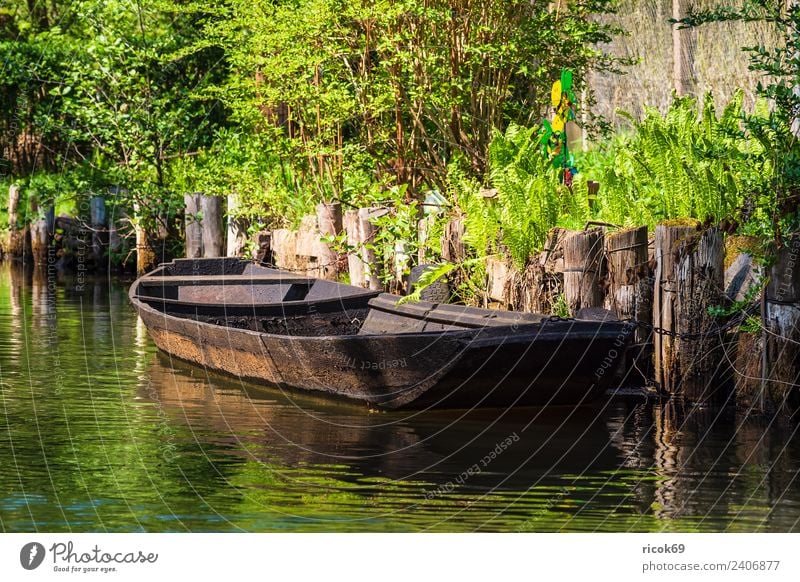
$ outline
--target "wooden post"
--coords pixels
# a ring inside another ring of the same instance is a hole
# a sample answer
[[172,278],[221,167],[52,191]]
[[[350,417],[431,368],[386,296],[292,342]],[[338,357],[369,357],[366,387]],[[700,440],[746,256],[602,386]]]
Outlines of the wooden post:
[[229,194],[227,198],[227,243],[226,256],[231,257],[239,257],[244,255],[247,244],[246,221],[242,218],[236,216],[239,205],[239,198],[237,194]]
[[217,196],[201,195],[202,223],[203,257],[207,258],[211,258],[223,256],[224,237],[223,230],[223,223],[222,198]]
[[107,257],[105,250],[108,244],[107,216],[105,202],[103,196],[93,196],[90,200],[90,220],[92,232],[92,253],[95,265],[102,266],[106,264]]
[[18,208],[21,192],[18,185],[13,184],[9,187],[8,206],[9,234],[9,255],[13,258],[17,258],[22,257],[24,250],[24,241],[25,237],[24,230],[19,228],[19,215]]
[[[608,289],[604,307],[616,313],[620,319],[628,319],[645,324],[650,324],[652,320],[653,302],[653,280],[649,264],[648,249],[648,230],[646,226],[607,233],[605,237]],[[640,325],[635,332],[633,343],[626,352],[627,371],[625,376],[630,384],[645,384],[652,376],[652,344],[651,333]]]
[[381,281],[380,276],[382,269],[382,265],[377,264],[376,253],[372,247],[375,243],[375,238],[377,234],[377,228],[372,222],[373,219],[386,214],[389,210],[378,208],[363,208],[358,210],[358,219],[361,242],[361,257],[364,263],[365,269],[365,277],[366,287],[373,290],[379,290],[383,289],[383,284]]
[[777,252],[776,262],[771,268],[769,282],[766,289],[765,330],[766,366],[765,372],[767,397],[771,400],[775,408],[792,411],[800,406],[800,235],[795,234],[789,243]]
[[185,212],[185,244],[186,250],[185,254],[186,258],[202,258],[203,254],[203,237],[202,224],[197,215],[201,212],[200,193],[184,194]]
[[708,307],[722,304],[724,279],[724,236],[719,228],[714,227],[706,230],[698,236],[688,238],[679,246],[676,279],[677,284],[676,319],[676,332],[684,334],[703,334],[701,339],[676,339],[675,350],[677,357],[673,362],[678,367],[673,377],[680,383],[675,385],[681,397],[692,402],[703,402],[722,395],[720,389],[724,383],[719,381],[722,375],[722,337],[714,329],[717,324],[716,318],[708,313]]
[[656,333],[654,338],[656,346],[656,380],[665,392],[691,402],[704,402],[717,395],[721,384],[722,338],[714,330],[716,319],[708,313],[708,306],[722,304],[724,273],[724,254],[723,233],[717,228],[710,228],[699,234],[692,225],[659,225],[656,230],[656,278],[654,324],[668,332],[696,335],[700,337],[682,338]]
[[466,256],[466,250],[464,240],[465,228],[463,216],[456,216],[449,221],[445,226],[445,228],[441,243],[442,257],[445,261],[453,263],[459,263],[463,261]]
[[139,204],[134,202],[134,217],[133,222],[136,239],[137,263],[137,275],[141,275],[151,270],[155,265],[156,255],[151,247],[147,233],[143,226],[142,221]]
[[254,245],[253,258],[257,263],[274,264],[274,259],[272,251],[272,235],[271,231],[258,231],[254,237]]
[[[316,206],[317,220],[317,226],[320,238],[332,238],[337,236],[343,232],[343,220],[341,203],[323,203]],[[331,249],[329,245],[320,240],[318,245],[321,273],[322,277],[330,280],[334,280],[338,279],[339,269],[339,255]]]
[[324,236],[330,236],[334,237],[339,235],[342,231],[343,227],[343,221],[342,208],[340,203],[335,202],[333,203],[322,203],[317,205],[316,209],[319,232]]
[[579,309],[593,307],[602,307],[604,294],[602,289],[604,232],[601,228],[571,233],[564,239],[564,294],[571,313],[575,315]]
[[30,225],[31,251],[34,266],[41,266],[46,264],[46,257],[48,242],[47,220],[43,213],[35,196],[29,198],[29,214],[32,218]]
[[359,225],[359,210],[347,210],[344,216],[344,227],[347,234],[347,245],[351,249],[348,253],[348,268],[351,285],[365,287],[365,275],[364,264],[361,258],[360,250],[362,241],[361,232]]
[[[682,240],[696,232],[695,225],[669,225],[663,224],[656,227],[654,252],[655,262],[653,305],[653,325],[670,332],[676,331],[675,312],[677,283],[675,279],[677,246]],[[669,392],[675,383],[672,376],[674,353],[674,338],[668,335],[655,333],[653,337],[655,365],[655,383],[664,392]]]
[[[607,268],[609,287],[605,300],[605,307],[617,314],[620,319],[630,319],[648,324],[652,321],[652,310],[653,290],[648,261],[648,228],[644,226],[605,234]],[[639,327],[635,335],[635,343],[646,343],[649,339],[649,332]]]

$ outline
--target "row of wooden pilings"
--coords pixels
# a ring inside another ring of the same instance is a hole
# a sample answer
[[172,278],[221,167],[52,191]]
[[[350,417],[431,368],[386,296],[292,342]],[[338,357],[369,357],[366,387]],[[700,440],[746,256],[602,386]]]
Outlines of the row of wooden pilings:
[[[650,238],[646,227],[608,231],[600,227],[577,231],[553,230],[546,249],[530,261],[523,272],[517,272],[506,262],[490,264],[488,293],[505,308],[550,312],[561,292],[571,315],[588,308],[605,308],[638,324],[624,382],[635,384],[644,381],[666,394],[694,403],[735,403],[753,410],[770,411],[800,406],[800,236],[775,251],[776,260],[766,273],[756,266],[751,256],[726,243],[726,234],[719,228],[692,223],[659,224]],[[750,324],[744,331],[740,326],[744,321]],[[726,252],[731,265],[726,269]]]
[[114,223],[107,216],[104,197],[95,196],[87,200],[89,223],[83,224],[75,218],[64,216],[56,216],[53,205],[42,205],[34,195],[28,196],[26,212],[31,219],[23,225],[20,219],[22,212],[21,204],[23,200],[19,186],[11,185],[8,194],[8,218],[9,226],[7,236],[0,245],[3,254],[10,258],[26,260],[37,266],[52,264],[62,257],[65,249],[80,253],[84,259],[92,262],[92,267],[96,268],[105,264],[109,253],[109,245],[114,246],[114,251],[119,247],[120,239]]
[[[580,231],[552,230],[544,250],[519,269],[502,257],[488,257],[483,302],[488,307],[545,313],[559,312],[559,305],[573,315],[586,308],[604,308],[637,324],[625,384],[651,384],[663,393],[691,402],[724,401],[735,398],[737,403],[753,409],[767,411],[800,404],[800,236],[774,252],[775,262],[763,273],[746,252],[731,261],[733,250],[722,229],[685,222],[658,225],[652,234],[644,227],[617,230],[598,226]],[[236,197],[220,198],[192,193],[185,196],[186,257],[244,256],[247,245],[252,243],[254,257],[282,268],[321,278],[338,279],[346,271],[352,284],[379,290],[388,282],[400,291],[402,275],[411,261],[400,241],[391,250],[393,265],[377,264],[374,248],[380,233],[375,221],[389,211],[383,208],[362,208],[343,211],[339,204],[320,204],[315,215],[304,218],[298,230],[280,229],[260,232],[249,242],[243,224],[235,217]],[[44,263],[57,219],[31,199],[29,213],[37,219],[24,229],[11,229],[7,245],[10,256],[33,256],[34,263]],[[763,277],[766,282],[749,330],[723,326],[728,319],[709,312],[709,307],[725,307],[744,297],[748,288]],[[101,265],[114,230],[101,197],[91,199],[90,237],[82,242]],[[442,259],[456,263],[466,258],[463,217],[450,220],[438,245]],[[135,227],[138,271],[149,269],[156,258],[143,230]],[[13,186],[9,193],[9,223],[16,226],[20,191]],[[418,228],[419,248],[429,247],[427,219],[421,220]],[[415,262],[427,262],[423,250]]]

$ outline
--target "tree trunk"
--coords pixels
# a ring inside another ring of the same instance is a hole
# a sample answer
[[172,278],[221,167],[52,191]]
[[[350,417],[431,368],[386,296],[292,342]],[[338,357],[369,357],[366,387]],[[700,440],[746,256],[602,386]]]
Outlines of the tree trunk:
[[[695,95],[696,77],[694,59],[696,47],[696,30],[691,28],[680,29],[679,25],[675,24],[672,31],[673,53],[673,87],[678,96]],[[685,17],[688,13],[691,4],[690,0],[672,0],[673,19],[678,20]]]

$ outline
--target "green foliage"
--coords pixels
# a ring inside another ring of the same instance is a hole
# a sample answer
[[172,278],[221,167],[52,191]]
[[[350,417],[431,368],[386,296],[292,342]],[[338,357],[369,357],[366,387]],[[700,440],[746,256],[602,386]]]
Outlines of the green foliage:
[[511,123],[505,133],[496,133],[489,149],[490,179],[495,192],[486,197],[476,182],[468,180],[459,169],[451,168],[450,181],[460,189],[457,199],[459,207],[465,214],[465,241],[476,255],[482,256],[500,253],[510,256],[517,267],[524,267],[529,257],[543,248],[550,230],[560,223],[583,226],[589,216],[588,188],[582,178],[576,179],[572,190],[560,183],[557,169],[553,168],[542,154],[539,147],[539,127],[524,128]]
[[503,128],[510,121],[528,124],[548,101],[550,81],[566,64],[582,72],[590,64],[603,70],[615,63],[595,45],[608,40],[615,29],[594,16],[613,10],[612,0],[575,2],[556,11],[541,2],[489,0],[479,10],[465,1],[374,0],[299,0],[287,3],[268,0],[232,0],[213,18],[207,18],[198,50],[212,46],[222,48],[232,69],[227,82],[208,89],[205,93],[223,99],[238,125],[272,133],[320,199],[339,199],[346,193],[349,171],[359,175],[370,172],[378,182],[407,183],[418,193],[426,184],[444,189],[449,162],[463,155],[472,175],[482,176],[486,168],[487,150],[494,127]]
[[653,109],[647,109],[644,119],[634,123],[631,135],[621,137],[607,147],[587,165],[586,171],[602,184],[595,218],[608,222],[629,226],[642,223],[652,225],[660,221],[680,218],[713,219],[734,218],[740,209],[747,193],[758,187],[763,178],[764,164],[757,156],[762,150],[757,141],[744,134],[740,127],[742,118],[741,97],[739,92],[718,117],[711,94],[705,96],[702,114],[698,114],[698,103],[689,97],[676,99],[666,114],[662,115]]
[[800,4],[770,0],[745,0],[735,8],[726,6],[710,10],[693,12],[679,22],[685,26],[698,26],[711,22],[735,21],[772,23],[782,37],[776,48],[770,49],[762,45],[742,47],[750,55],[751,69],[765,75],[757,87],[758,94],[769,100],[775,106],[759,115],[747,115],[744,121],[745,129],[762,145],[766,181],[753,191],[744,208],[745,218],[751,219],[753,233],[769,235],[778,242],[787,235],[800,230],[800,96],[798,81],[800,76]]

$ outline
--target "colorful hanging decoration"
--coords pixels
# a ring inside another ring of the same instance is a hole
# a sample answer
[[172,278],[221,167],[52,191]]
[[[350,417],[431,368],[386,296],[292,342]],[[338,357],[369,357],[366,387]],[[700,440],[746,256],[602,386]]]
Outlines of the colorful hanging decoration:
[[574,162],[574,157],[568,150],[566,126],[568,121],[572,121],[576,119],[574,110],[575,96],[572,90],[573,76],[571,71],[564,69],[561,73],[561,78],[553,83],[551,94],[551,102],[554,112],[553,121],[543,120],[543,133],[540,141],[543,151],[554,167],[559,168],[561,181],[568,187],[572,185],[572,179],[578,172]]

